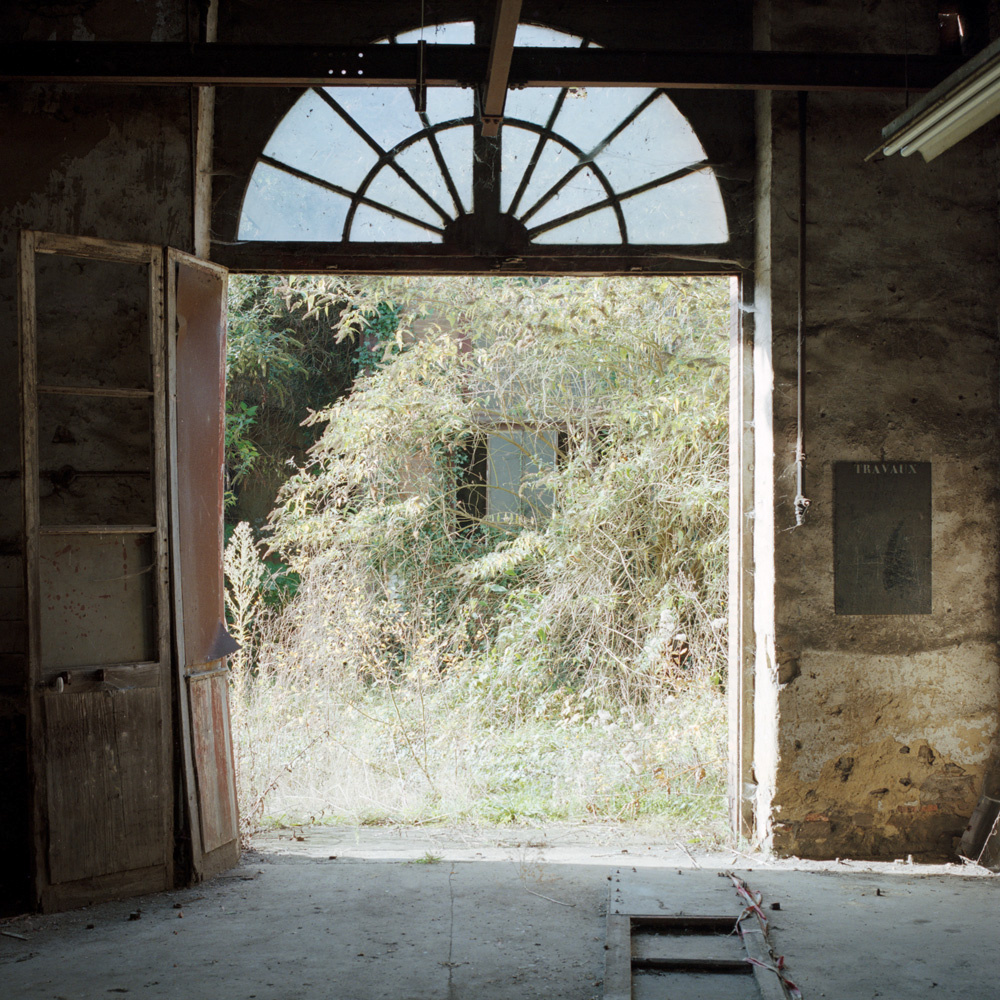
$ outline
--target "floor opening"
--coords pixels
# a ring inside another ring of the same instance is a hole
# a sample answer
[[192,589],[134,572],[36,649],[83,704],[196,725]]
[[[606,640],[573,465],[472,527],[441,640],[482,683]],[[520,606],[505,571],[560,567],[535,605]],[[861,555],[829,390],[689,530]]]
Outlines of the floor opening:
[[228,473],[226,573],[229,628],[243,648],[232,660],[232,711],[244,835],[277,826],[442,824],[483,826],[567,824],[582,831],[626,823],[655,836],[711,847],[726,843],[726,727],[730,278],[369,278],[232,275],[230,293],[226,451]]

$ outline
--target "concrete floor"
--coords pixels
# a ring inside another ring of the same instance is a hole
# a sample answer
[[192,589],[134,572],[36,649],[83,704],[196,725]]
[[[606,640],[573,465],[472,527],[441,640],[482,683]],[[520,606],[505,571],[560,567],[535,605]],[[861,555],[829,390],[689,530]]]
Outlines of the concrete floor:
[[551,828],[535,830],[459,831],[310,829],[262,837],[235,872],[190,889],[56,915],[20,917],[0,924],[0,998],[87,1000],[121,994],[186,1000],[523,1000],[588,1000],[602,996],[605,920],[608,897],[657,912],[739,912],[732,886],[718,874],[732,869],[762,894],[772,925],[772,943],[807,1000],[982,998],[1000,996],[996,951],[1000,936],[1000,880],[980,870],[895,864],[774,862],[733,852],[695,854],[676,844],[653,844],[620,828]]

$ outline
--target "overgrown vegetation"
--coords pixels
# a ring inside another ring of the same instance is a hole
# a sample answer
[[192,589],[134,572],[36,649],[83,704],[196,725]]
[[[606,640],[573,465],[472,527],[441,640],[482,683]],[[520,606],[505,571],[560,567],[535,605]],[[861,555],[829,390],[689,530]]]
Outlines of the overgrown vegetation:
[[277,586],[245,525],[236,530],[226,552],[230,612],[245,649],[232,663],[243,819],[248,829],[268,820],[334,819],[353,822],[644,819],[711,838],[721,835],[724,758],[728,290],[723,282],[697,279],[394,279],[295,278],[272,286],[283,311],[352,347],[357,375],[352,391],[308,416],[305,426],[319,437],[281,490],[268,541],[299,577],[298,590],[286,608],[265,596]]
[[311,404],[330,402],[348,390],[358,366],[348,342],[338,346],[326,318],[292,307],[286,296],[287,278],[264,275],[235,275],[230,277],[227,358],[226,446],[228,490],[227,513],[234,523],[244,518],[260,529],[272,507],[278,490],[290,471],[289,462],[301,462],[317,436],[302,425]]

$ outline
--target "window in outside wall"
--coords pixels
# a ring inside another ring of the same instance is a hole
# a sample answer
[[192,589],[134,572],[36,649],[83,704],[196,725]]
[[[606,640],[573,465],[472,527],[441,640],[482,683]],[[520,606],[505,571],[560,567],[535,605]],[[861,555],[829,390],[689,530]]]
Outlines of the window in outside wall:
[[558,460],[556,442],[551,440],[551,434],[524,429],[498,429],[485,436],[486,462],[486,518],[492,521],[521,523],[540,522],[548,518],[552,505],[552,492],[537,480],[545,471],[554,469]]

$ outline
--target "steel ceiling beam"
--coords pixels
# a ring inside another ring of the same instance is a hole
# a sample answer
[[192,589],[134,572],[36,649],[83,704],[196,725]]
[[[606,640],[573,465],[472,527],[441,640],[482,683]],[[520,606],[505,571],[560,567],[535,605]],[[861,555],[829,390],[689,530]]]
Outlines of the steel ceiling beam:
[[514,41],[523,0],[497,0],[485,83],[483,87],[481,112],[482,136],[495,138],[502,123],[511,64],[514,51]]
[[[19,42],[0,44],[0,81],[128,85],[173,85],[291,87],[333,85],[414,87],[419,77],[418,45],[327,46],[274,44],[79,42]],[[595,49],[522,47],[510,52],[509,87],[660,87],[671,89],[828,91],[926,91],[937,85],[961,64],[954,57],[790,52],[653,52]],[[485,46],[426,45],[425,78],[428,86],[480,86],[489,80],[499,85],[500,73],[489,76],[490,49]]]
[[286,274],[292,273],[393,274],[574,274],[733,275],[752,267],[752,257],[720,256],[734,253],[733,248],[713,245],[664,248],[637,245],[579,246],[529,245],[510,252],[481,251],[473,248],[431,243],[372,243],[245,241],[234,243],[213,243],[212,260],[238,272]]

